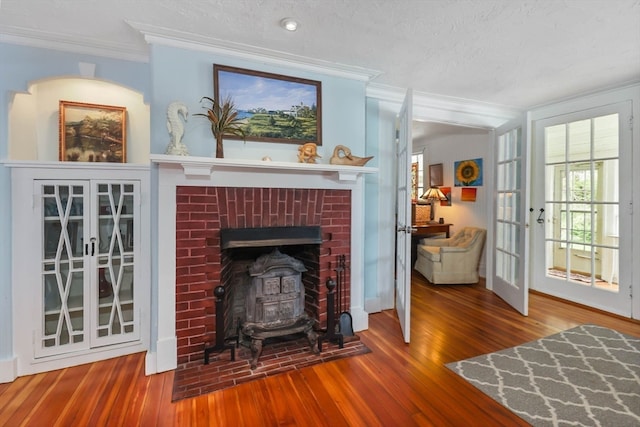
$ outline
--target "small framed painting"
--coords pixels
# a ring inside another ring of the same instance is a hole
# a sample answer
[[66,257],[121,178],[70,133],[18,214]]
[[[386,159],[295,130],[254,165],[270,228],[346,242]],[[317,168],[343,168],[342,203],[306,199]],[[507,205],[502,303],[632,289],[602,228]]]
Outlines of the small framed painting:
[[411,198],[412,202],[416,202],[418,197],[418,179],[419,167],[419,163],[416,162],[411,164]]
[[477,189],[472,187],[466,187],[461,189],[461,201],[466,202],[474,202],[476,201]]
[[456,187],[469,186],[483,186],[483,161],[482,157],[477,159],[473,159],[461,161],[455,161],[454,166],[455,173],[454,176],[454,184]]
[[443,163],[433,164],[429,165],[429,181],[430,187],[439,187],[443,185]]
[[440,187],[440,189],[445,196],[446,196],[446,200],[444,200],[440,201],[440,206],[450,206],[452,205],[451,198],[451,187]]
[[59,105],[59,161],[95,162],[109,162],[122,163],[126,162],[126,108],[122,107],[66,101],[60,100]]

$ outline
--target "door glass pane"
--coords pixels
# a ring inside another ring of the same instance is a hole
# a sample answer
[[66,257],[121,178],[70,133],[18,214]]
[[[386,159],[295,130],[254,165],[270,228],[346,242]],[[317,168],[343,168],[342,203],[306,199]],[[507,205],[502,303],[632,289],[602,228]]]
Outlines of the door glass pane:
[[499,220],[496,224],[496,248],[499,249],[503,249],[505,248],[504,237],[504,222],[500,221]]
[[52,184],[42,186],[43,241],[42,264],[42,300],[43,304],[42,323],[42,348],[51,348],[84,341],[84,272],[83,243],[83,218],[84,188],[79,186]]
[[[597,163],[598,170],[596,186],[597,186],[597,200],[604,202],[608,202],[617,203],[619,200],[619,182],[618,178],[619,170],[619,160],[617,159],[609,159],[601,161]],[[617,209],[615,215],[617,219]]]
[[618,137],[619,133],[618,124],[618,113],[605,116],[599,117],[593,119],[594,146],[593,147],[594,152],[593,159],[614,158],[619,157],[619,148]]
[[97,197],[99,214],[98,219],[99,244],[98,257],[98,296],[97,327],[96,334],[98,338],[114,336],[134,332],[134,317],[135,309],[133,300],[134,288],[134,229],[133,225],[134,211],[134,186],[129,184],[112,183],[114,184],[99,184]]
[[564,161],[566,160],[566,125],[557,125],[545,128],[545,160],[547,164]]
[[498,191],[506,189],[505,188],[504,178],[505,174],[505,164],[501,163],[497,165],[497,170],[496,187]]
[[520,163],[521,159],[518,157],[521,151],[520,147],[521,141],[520,135],[521,131],[518,127],[498,137],[498,156],[496,191],[496,221],[495,225],[496,233],[496,276],[504,281],[507,285],[517,286],[519,266],[519,229]]
[[514,222],[518,222],[518,218],[520,218],[521,198],[521,193],[520,192],[509,195],[508,200],[510,201],[509,205],[511,212],[511,220]]
[[[603,289],[614,290],[618,285],[617,267],[619,250],[617,248],[603,247],[599,249],[602,261],[602,273],[600,281],[596,282],[596,286]],[[612,245],[617,247],[617,238],[609,240]]]
[[513,162],[509,162],[504,164],[505,172],[504,176],[505,174],[504,189],[506,190],[510,190],[514,188],[514,181],[513,172],[514,174]]
[[568,124],[568,161],[583,161],[591,158],[591,120],[584,120],[580,121],[574,122]]
[[512,233],[513,241],[511,248],[511,251],[515,259],[515,256],[519,256],[520,254],[520,233],[518,232],[518,228],[519,227],[514,224],[511,225],[512,229]]

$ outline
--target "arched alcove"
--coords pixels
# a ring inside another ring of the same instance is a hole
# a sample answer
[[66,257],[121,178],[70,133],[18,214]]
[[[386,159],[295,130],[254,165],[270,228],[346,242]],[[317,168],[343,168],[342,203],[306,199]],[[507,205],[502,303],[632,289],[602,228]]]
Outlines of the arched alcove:
[[27,93],[15,93],[9,109],[9,144],[8,155],[10,160],[41,161],[59,161],[59,100],[102,105],[126,107],[126,143],[127,163],[148,163],[150,148],[150,108],[144,101],[143,94],[111,82],[94,79],[70,77],[58,77],[45,79],[30,83]]

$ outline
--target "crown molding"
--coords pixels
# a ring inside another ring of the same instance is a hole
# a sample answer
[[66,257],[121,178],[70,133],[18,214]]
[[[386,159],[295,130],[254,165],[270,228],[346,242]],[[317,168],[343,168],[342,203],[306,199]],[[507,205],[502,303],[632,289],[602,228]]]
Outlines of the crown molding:
[[201,51],[253,61],[258,60],[265,63],[293,68],[367,82],[381,75],[380,71],[325,61],[274,50],[203,36],[197,34],[170,29],[132,21],[126,21],[132,28],[140,32],[149,44],[156,44],[184,49]]
[[[320,60],[209,37],[131,21],[125,21],[129,26],[141,33],[148,44],[157,44],[191,50],[202,51],[254,61],[259,60],[265,63],[293,68],[360,81],[367,83],[366,96],[400,105],[406,93],[406,89],[378,84],[370,82],[382,74],[381,71]],[[414,120],[434,121],[475,127],[494,128],[522,115],[524,111],[509,107],[470,100],[413,91]],[[91,55],[141,62],[149,62],[149,52],[148,45],[113,43],[87,38],[76,38],[58,33],[7,26],[0,26],[0,42]]]
[[[512,107],[466,99],[433,94],[424,92],[413,91],[413,110],[414,120],[448,123],[458,125],[494,129],[516,118],[522,117],[524,111]],[[366,90],[366,96],[395,104],[401,105],[406,94],[406,89],[378,84],[370,83]]]
[[84,37],[80,38],[47,31],[36,30],[7,26],[0,26],[0,42],[25,46],[55,50],[81,54],[91,55],[138,62],[149,62],[148,45],[136,46],[135,44],[113,43],[106,42],[103,40],[93,39]]

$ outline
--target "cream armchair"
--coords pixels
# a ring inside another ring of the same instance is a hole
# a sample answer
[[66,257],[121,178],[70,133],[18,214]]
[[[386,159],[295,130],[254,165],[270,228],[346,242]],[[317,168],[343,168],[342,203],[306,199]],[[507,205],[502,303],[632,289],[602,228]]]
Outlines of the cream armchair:
[[486,229],[472,227],[465,227],[450,238],[444,239],[430,238],[421,240],[417,247],[417,258],[414,268],[434,284],[460,284],[477,283],[479,279],[478,266],[484,245],[486,234]]

